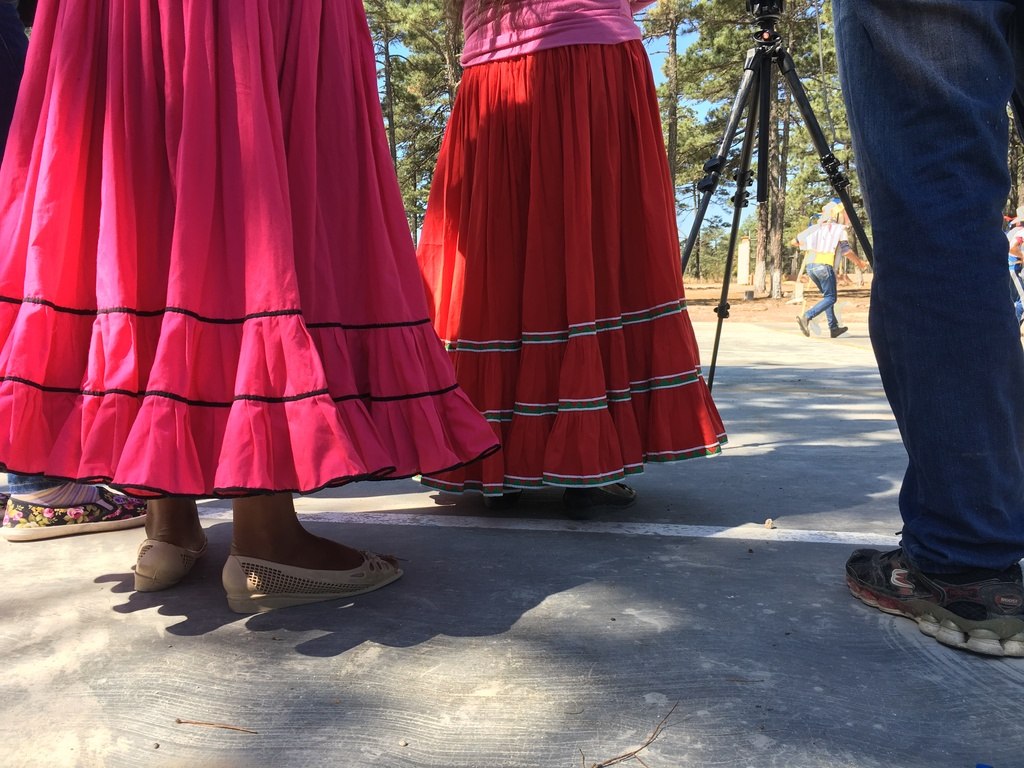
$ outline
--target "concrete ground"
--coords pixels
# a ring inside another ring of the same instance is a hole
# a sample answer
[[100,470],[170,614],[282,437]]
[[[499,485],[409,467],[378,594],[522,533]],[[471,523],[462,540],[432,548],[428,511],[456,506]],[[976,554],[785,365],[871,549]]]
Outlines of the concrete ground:
[[[906,620],[884,616],[849,597],[842,566],[855,545],[895,546],[900,525],[895,500],[906,460],[878,380],[863,324],[838,340],[801,337],[794,324],[756,325],[726,321],[714,392],[732,442],[721,457],[653,468],[634,482],[641,499],[633,508],[574,523],[560,517],[557,492],[540,492],[509,513],[486,513],[477,500],[438,495],[410,481],[356,485],[302,499],[297,504],[311,528],[358,546],[400,554],[407,575],[391,587],[351,600],[246,617],[228,612],[218,577],[230,536],[227,504],[203,505],[211,551],[184,583],[166,592],[142,594],[130,589],[139,530],[0,546],[3,728],[0,761],[2,766],[244,766],[555,768],[610,765],[656,736],[627,766],[655,768],[710,767],[1023,766],[1024,732],[1017,705],[1024,678],[1024,661],[977,657],[940,646]],[[706,365],[714,326],[698,324]]]

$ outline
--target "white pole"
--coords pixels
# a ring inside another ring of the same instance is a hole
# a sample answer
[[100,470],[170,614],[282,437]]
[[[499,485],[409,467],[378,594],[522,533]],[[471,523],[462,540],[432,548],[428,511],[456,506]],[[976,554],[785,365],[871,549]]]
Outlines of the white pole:
[[739,285],[751,285],[750,266],[750,238],[744,235],[740,240],[738,248],[737,263],[738,274],[737,281]]

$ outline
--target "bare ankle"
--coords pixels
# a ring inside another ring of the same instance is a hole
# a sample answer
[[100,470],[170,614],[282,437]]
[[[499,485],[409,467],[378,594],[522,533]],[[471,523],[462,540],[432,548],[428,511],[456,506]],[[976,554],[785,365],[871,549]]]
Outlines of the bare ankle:
[[194,500],[177,497],[166,497],[151,500],[147,503],[146,534],[148,538],[192,549],[200,549],[206,538],[198,517],[198,511]]

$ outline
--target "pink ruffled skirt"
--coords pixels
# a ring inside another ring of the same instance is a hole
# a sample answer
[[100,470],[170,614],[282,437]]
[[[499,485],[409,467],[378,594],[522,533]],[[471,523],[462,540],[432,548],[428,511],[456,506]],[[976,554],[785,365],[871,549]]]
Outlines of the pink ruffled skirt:
[[362,478],[397,477],[458,467],[495,450],[495,435],[460,389],[430,320],[381,120],[372,46],[361,4],[352,0],[153,0],[90,0],[41,4],[14,124],[0,176],[0,384],[0,464],[11,471],[110,484],[140,495],[228,496],[279,491],[308,492]]

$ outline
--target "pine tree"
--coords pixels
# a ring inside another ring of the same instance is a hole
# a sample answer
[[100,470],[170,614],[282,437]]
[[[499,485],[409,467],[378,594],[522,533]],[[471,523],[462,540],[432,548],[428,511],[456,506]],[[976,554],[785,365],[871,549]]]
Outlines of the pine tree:
[[[642,27],[650,45],[667,53],[659,91],[668,155],[684,239],[701,193],[697,189],[706,159],[717,153],[742,74],[747,50],[752,47],[754,27],[744,0],[661,0],[642,17]],[[411,229],[420,227],[436,160],[460,79],[461,29],[448,14],[446,0],[365,0],[377,54],[381,97],[390,148],[396,167]],[[802,118],[777,70],[773,68],[773,99],[767,157],[754,159],[769,164],[768,203],[747,213],[741,228],[756,244],[755,288],[780,296],[782,276],[790,269],[785,246],[833,194]],[[862,214],[850,139],[838,81],[830,5],[827,0],[788,0],[778,26],[824,133],[848,171],[851,195]],[[697,277],[722,278],[729,222],[721,215],[734,192],[731,181],[742,135],[742,126],[689,266]],[[1024,197],[1024,162],[1016,161],[1009,211]]]
[[[669,52],[665,65],[666,86],[661,93],[668,145],[682,146],[684,133],[691,132],[696,138],[696,157],[676,158],[681,208],[694,208],[697,196],[685,193],[702,177],[701,164],[718,150],[742,74],[747,50],[754,45],[751,35],[755,30],[744,0],[662,0],[646,17],[645,32],[651,37],[667,37]],[[762,292],[769,292],[780,297],[786,243],[802,229],[808,217],[833,195],[812,143],[784,81],[773,66],[770,128],[765,157],[754,157],[753,161],[769,163],[767,202],[745,220],[743,230],[754,227],[753,239],[756,243],[755,288]],[[846,163],[850,162],[849,138],[839,92],[830,19],[822,0],[789,0],[777,28],[796,65],[802,83],[826,137],[839,142],[836,154]],[[727,191],[743,136],[741,125],[723,177],[718,204],[733,192]],[[696,37],[683,51],[673,50],[672,35]],[[675,115],[695,115],[700,111],[704,116],[698,125],[687,125]],[[674,112],[675,99],[687,109]],[[721,226],[722,221],[711,221],[709,231]],[[855,183],[850,191],[857,200]]]
[[450,16],[445,0],[366,0],[366,7],[377,54],[381,98],[388,137],[410,226],[413,232],[417,232],[422,222],[435,164],[461,76],[459,53],[461,46],[461,32]]

